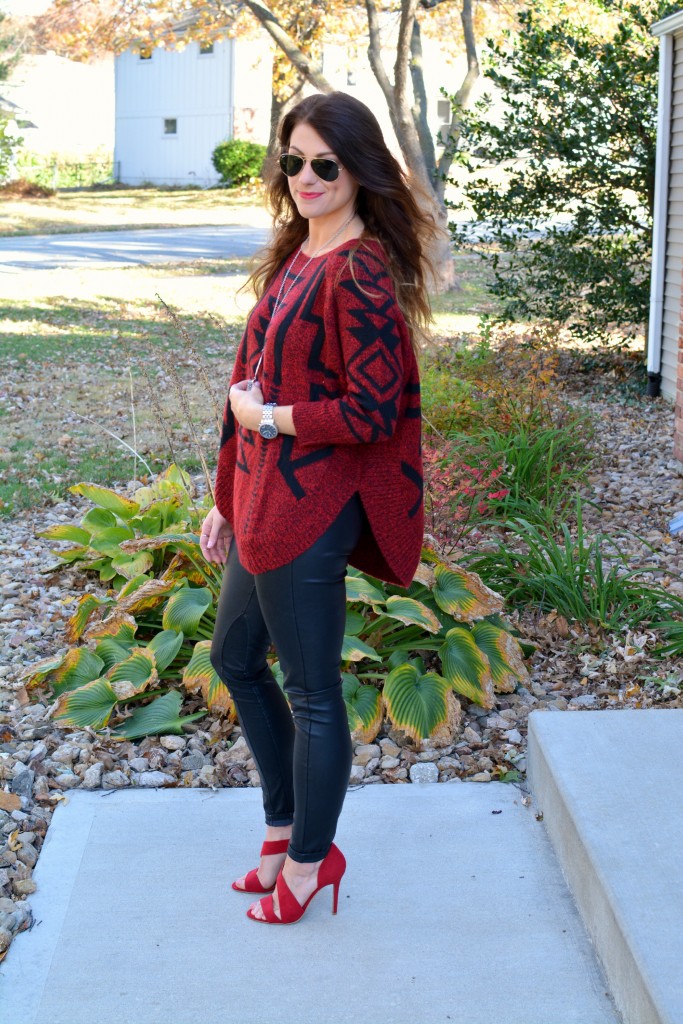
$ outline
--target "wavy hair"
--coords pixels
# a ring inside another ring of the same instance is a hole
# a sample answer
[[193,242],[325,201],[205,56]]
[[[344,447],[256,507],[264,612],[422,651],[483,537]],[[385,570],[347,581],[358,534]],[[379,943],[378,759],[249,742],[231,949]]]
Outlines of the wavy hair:
[[[386,145],[377,119],[366,105],[344,92],[308,96],[285,114],[278,128],[278,138],[282,152],[287,151],[294,127],[303,122],[314,129],[359,185],[355,208],[365,226],[359,246],[365,238],[375,238],[381,243],[388,257],[388,267],[394,286],[398,303],[405,317],[415,346],[432,319],[427,290],[427,275],[433,272],[426,250],[439,232],[434,219],[428,212],[424,188],[409,179]],[[289,254],[304,242],[308,234],[308,220],[301,216],[290,193],[287,178],[280,170],[277,158],[270,156],[265,173],[268,205],[273,216],[273,239],[257,258],[258,264],[248,281],[260,298]]]

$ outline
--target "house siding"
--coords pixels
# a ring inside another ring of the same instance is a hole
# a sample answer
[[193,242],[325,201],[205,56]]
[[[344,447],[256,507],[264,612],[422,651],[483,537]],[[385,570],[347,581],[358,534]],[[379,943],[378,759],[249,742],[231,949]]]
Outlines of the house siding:
[[[219,179],[211,162],[211,155],[217,143],[231,136],[234,121],[232,87],[233,45],[231,39],[214,43],[214,53],[200,56],[198,42],[188,44],[187,51],[155,49],[150,60],[141,60],[138,53],[131,51],[121,54],[116,61],[116,135],[115,160],[120,181],[133,185],[149,182],[168,185],[193,184],[205,186],[217,183]],[[178,132],[171,136],[164,132],[164,119],[176,119]]]
[[683,458],[683,412],[680,408],[683,394],[683,343],[681,334],[683,255],[683,32],[674,34],[673,89],[672,98],[669,179],[667,210],[666,265],[663,304],[661,371],[661,388],[663,395],[676,402],[676,430],[675,443],[677,459]]

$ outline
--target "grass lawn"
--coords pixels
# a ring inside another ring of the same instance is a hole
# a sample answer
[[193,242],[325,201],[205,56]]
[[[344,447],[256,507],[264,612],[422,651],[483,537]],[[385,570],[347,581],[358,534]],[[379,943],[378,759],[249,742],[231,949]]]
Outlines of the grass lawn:
[[264,225],[270,222],[263,207],[261,188],[251,187],[242,189],[181,190],[149,189],[92,189],[71,192],[63,191],[45,199],[14,199],[0,196],[0,236],[6,236],[146,228],[197,226],[217,226],[241,223],[248,208],[252,224],[254,217],[262,217]]
[[[210,466],[214,466],[222,412],[233,358],[252,299],[238,290],[248,274],[248,260],[233,260],[141,267],[33,271],[12,277],[12,299],[0,299],[0,372],[6,388],[0,415],[0,515],[13,515],[63,493],[69,485],[84,480],[106,484],[126,482],[145,470],[112,434],[139,451],[154,472],[165,467],[174,455],[187,469],[199,469],[200,463],[167,361],[178,370],[186,392],[193,421]],[[478,315],[493,308],[476,258],[459,256],[459,289],[435,299],[435,340],[469,339],[477,330]],[[163,429],[150,394],[150,383],[166,424]],[[175,325],[164,310],[160,298],[178,314]]]

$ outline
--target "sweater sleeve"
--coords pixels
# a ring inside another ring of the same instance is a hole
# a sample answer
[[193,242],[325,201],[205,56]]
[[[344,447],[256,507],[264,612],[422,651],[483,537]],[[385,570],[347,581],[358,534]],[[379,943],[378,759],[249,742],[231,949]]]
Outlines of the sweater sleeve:
[[404,384],[403,345],[408,329],[396,300],[387,268],[377,257],[365,253],[354,255],[352,271],[345,257],[339,274],[330,265],[330,281],[325,302],[325,345],[339,345],[346,375],[346,391],[340,398],[295,402],[292,413],[298,441],[303,446],[338,444],[372,443],[389,439],[395,431]]

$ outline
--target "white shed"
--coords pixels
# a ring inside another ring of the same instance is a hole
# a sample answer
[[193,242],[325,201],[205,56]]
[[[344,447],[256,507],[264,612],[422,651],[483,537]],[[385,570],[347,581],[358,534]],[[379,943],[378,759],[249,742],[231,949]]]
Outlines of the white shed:
[[272,52],[267,39],[254,40],[225,39],[202,45],[196,41],[171,49],[129,50],[118,56],[115,64],[116,122],[114,162],[118,179],[125,184],[195,185],[208,186],[218,183],[219,178],[211,162],[211,155],[218,142],[237,136],[267,144],[269,134]]

